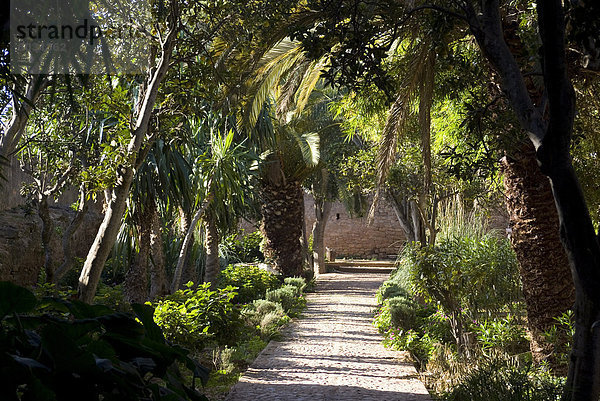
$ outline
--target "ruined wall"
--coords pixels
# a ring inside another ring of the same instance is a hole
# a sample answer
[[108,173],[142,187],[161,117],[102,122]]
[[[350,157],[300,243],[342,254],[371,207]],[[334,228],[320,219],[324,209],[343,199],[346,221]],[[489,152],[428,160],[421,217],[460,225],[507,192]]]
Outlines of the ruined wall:
[[[34,182],[29,175],[22,171],[18,164],[18,161],[13,158],[11,161],[10,166],[1,166],[1,172],[5,179],[0,179],[0,211],[7,210],[22,205],[26,203],[26,199],[19,194],[24,183],[27,184]],[[77,190],[67,190],[59,199],[58,204],[66,206],[70,205],[77,200]],[[51,200],[49,204],[54,204]]]
[[[405,241],[404,234],[390,205],[386,201],[381,201],[371,225],[367,225],[367,218],[351,217],[341,202],[334,202],[325,230],[325,246],[333,250],[338,257],[370,258],[384,259],[396,256]],[[305,220],[308,236],[310,236],[315,219],[313,195],[305,194]],[[251,222],[242,221],[239,227],[247,233],[257,230],[257,225]]]
[[[0,211],[0,281],[11,281],[18,284],[27,286],[37,282],[40,269],[44,263],[44,257],[41,239],[41,231],[42,223],[36,210],[26,207],[17,207],[9,210]],[[101,221],[101,215],[93,212],[88,212],[78,231],[74,234],[72,247],[75,257],[84,258],[94,239]],[[55,234],[51,243],[54,254],[54,260],[58,263],[62,262],[63,255],[61,242],[63,233],[74,216],[74,211],[64,207],[50,207],[50,214],[55,223]]]
[[[338,257],[372,258],[383,259],[394,257],[399,251],[405,240],[404,234],[390,205],[385,202],[381,201],[375,213],[372,224],[368,225],[366,216],[362,218],[351,217],[341,202],[334,202],[325,230],[325,246],[333,250]],[[310,235],[315,218],[314,208],[314,201],[311,195],[305,195],[305,218],[308,236]]]

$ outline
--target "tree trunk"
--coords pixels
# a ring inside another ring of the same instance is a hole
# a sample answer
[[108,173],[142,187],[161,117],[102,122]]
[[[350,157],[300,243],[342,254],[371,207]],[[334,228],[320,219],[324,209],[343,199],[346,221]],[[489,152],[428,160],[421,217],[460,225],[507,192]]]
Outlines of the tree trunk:
[[549,0],[537,3],[539,29],[542,46],[540,51],[547,107],[543,110],[536,108],[529,94],[519,67],[504,40],[498,0],[482,1],[481,13],[468,4],[465,9],[470,28],[483,52],[500,76],[503,89],[521,125],[527,132],[535,148],[541,171],[550,178],[559,217],[561,238],[569,260],[576,292],[575,317],[575,334],[563,401],[597,401],[600,395],[600,294],[600,247],[578,179],[574,171],[570,155],[570,147],[575,111],[575,100],[573,88],[567,74],[567,66],[565,50],[565,22],[562,2],[558,0]]
[[151,300],[167,295],[169,291],[167,283],[165,268],[165,260],[160,217],[155,203],[152,212],[152,226],[150,236],[150,251],[151,255],[150,274],[150,292],[149,296]]
[[399,200],[396,196],[391,190],[387,189],[385,193],[387,198],[390,203],[400,225],[404,233],[407,242],[413,242],[417,240],[412,221],[410,209],[410,201],[406,200]]
[[265,257],[272,263],[274,268],[286,277],[301,276],[303,272],[303,257],[300,239],[302,235],[302,222],[304,218],[304,212],[300,198],[303,192],[299,182],[294,181],[275,185],[268,183],[263,184],[262,193],[263,197],[262,210],[262,222],[261,229],[265,238]]
[[59,267],[55,270],[53,283],[58,283],[61,278],[70,270],[71,270],[74,264],[74,259],[72,249],[72,244],[73,236],[81,225],[88,210],[88,203],[86,200],[85,186],[83,183],[80,189],[80,201],[78,209],[75,216],[65,231],[62,239],[63,257],[63,261]]
[[13,108],[11,120],[5,132],[0,138],[0,155],[10,160],[10,158],[17,148],[19,142],[33,106],[42,92],[47,86],[49,82],[48,79],[41,75],[32,75],[25,90],[23,101],[14,100],[15,104]]
[[[110,198],[103,221],[100,227],[93,244],[89,251],[79,279],[79,296],[82,301],[89,303],[93,300],[104,266],[116,240],[125,210],[134,173],[134,169],[141,162],[139,153],[147,134],[150,119],[157,97],[159,86],[167,73],[177,32],[172,21],[171,25],[162,48],[161,58],[148,83],[143,100],[138,113],[130,142],[127,149],[126,160],[135,161],[135,165],[123,165],[118,168],[116,176],[116,183],[110,192]],[[177,18],[174,14],[171,18]]]
[[42,229],[41,234],[42,244],[44,251],[44,269],[46,276],[46,282],[50,283],[54,282],[54,265],[52,248],[50,242],[52,238],[54,229],[54,222],[50,216],[48,204],[48,196],[42,193],[39,198],[38,210],[38,214],[42,221]]
[[[313,266],[314,261],[313,256],[309,249],[309,238],[307,232],[306,219],[304,219],[302,223],[302,235],[301,240],[302,252],[304,256],[304,265],[309,268]],[[300,200],[302,204],[302,209],[305,210],[304,193],[302,193]]]
[[530,143],[522,145],[520,150],[502,159],[507,208],[509,213],[511,232],[510,238],[512,246],[518,258],[527,312],[528,328],[531,335],[531,350],[536,362],[547,360],[556,373],[565,374],[564,367],[559,366],[553,355],[553,346],[546,341],[542,334],[558,323],[554,319],[573,307],[574,299],[574,288],[567,256],[560,240],[558,216],[549,180],[541,172],[536,160],[534,146]]
[[332,203],[326,200],[316,198],[314,204],[314,208],[316,220],[313,225],[312,236],[313,234],[313,258],[314,264],[313,268],[316,275],[326,273],[324,235],[326,226],[331,209]]
[[204,278],[204,283],[211,283],[211,288],[215,287],[218,274],[220,269],[218,250],[219,239],[218,236],[218,231],[213,217],[209,215],[209,218],[205,219],[205,240],[206,258]]
[[[193,235],[196,227],[199,221],[206,211],[206,210],[213,198],[212,192],[204,200],[200,208],[196,211],[185,235],[179,255],[177,264],[171,285],[171,294],[180,289],[185,265],[187,258],[188,250],[193,239]],[[210,189],[210,182],[208,186]]]
[[149,199],[143,206],[137,208],[137,223],[139,247],[139,251],[134,260],[130,265],[125,277],[124,286],[124,293],[126,301],[130,303],[144,303],[148,298],[148,269],[150,253],[150,239],[152,231],[152,214],[153,200]]

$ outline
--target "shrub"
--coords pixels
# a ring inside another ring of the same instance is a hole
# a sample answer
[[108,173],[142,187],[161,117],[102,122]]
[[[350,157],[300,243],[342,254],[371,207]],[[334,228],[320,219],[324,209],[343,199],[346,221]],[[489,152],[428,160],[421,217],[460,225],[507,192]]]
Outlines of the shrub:
[[275,275],[260,268],[255,266],[247,265],[235,266],[237,265],[230,265],[220,273],[218,280],[218,285],[221,289],[229,286],[238,287],[237,294],[233,301],[239,303],[245,304],[251,302],[256,299],[264,298],[267,291],[278,287],[281,284]]
[[249,340],[242,342],[235,346],[231,347],[226,346],[222,349],[215,351],[215,364],[218,370],[224,371],[230,373],[239,368],[245,369],[258,355],[267,344],[264,340],[257,336],[253,336]]
[[406,251],[402,254],[403,264],[410,274],[410,281],[413,292],[425,298],[426,301],[438,303],[453,323],[453,333],[460,350],[466,345],[461,334],[468,327],[468,323],[479,318],[481,312],[488,314],[500,311],[515,300],[520,299],[520,282],[516,258],[507,240],[487,235],[480,237],[465,237],[443,238],[437,245],[420,247],[415,245],[407,246]]
[[270,301],[280,303],[285,311],[288,312],[295,308],[297,302],[297,298],[300,294],[300,293],[297,287],[293,285],[286,285],[278,289],[267,291],[266,295],[266,299]]
[[384,345],[393,349],[409,351],[414,358],[419,369],[424,369],[434,349],[435,343],[451,341],[450,327],[448,321],[442,313],[431,307],[422,305],[406,297],[401,296],[384,300],[374,319],[374,324],[384,336]]
[[280,303],[278,303],[266,300],[256,300],[251,304],[246,305],[242,311],[243,315],[251,325],[258,328],[262,337],[266,339],[270,339],[277,334],[280,327],[288,322],[289,318],[284,311]]
[[465,400],[480,401],[544,401],[559,400],[564,386],[564,379],[555,377],[548,372],[540,368],[535,368],[528,364],[522,365],[503,355],[479,360],[475,363],[471,362],[470,366],[454,388],[441,395],[441,399],[447,401],[461,401]]
[[269,312],[263,316],[259,324],[261,336],[266,339],[271,339],[275,337],[279,334],[279,329],[290,321],[290,317],[288,315],[279,313],[275,311]]
[[89,305],[76,301],[52,298],[45,298],[38,302],[32,293],[25,289],[3,281],[0,285],[0,400],[66,400],[70,399],[95,400],[206,400],[200,393],[186,385],[179,368],[185,366],[204,381],[208,378],[208,371],[189,358],[187,350],[167,343],[160,329],[153,321],[153,309],[148,305],[132,304],[134,315],[117,312],[103,305]]
[[201,284],[196,290],[192,289],[192,283],[188,283],[188,288],[177,292],[156,304],[155,321],[163,330],[167,338],[173,342],[199,350],[203,349],[210,341],[214,341],[221,345],[229,345],[234,344],[240,331],[242,324],[239,309],[231,302],[237,293],[231,286],[213,291],[209,289],[210,283]]
[[525,352],[529,349],[529,344],[527,339],[525,330],[522,325],[518,322],[509,314],[506,318],[486,319],[474,324],[473,328],[477,336],[478,345],[485,351],[492,349],[501,350],[511,354],[515,354]]
[[305,290],[305,289],[307,285],[306,281],[304,278],[300,277],[288,277],[284,279],[284,284],[288,285],[292,285],[298,288],[300,294],[301,293]]
[[252,263],[264,261],[264,255],[261,249],[261,245],[263,238],[259,230],[245,235],[242,230],[242,233],[233,235],[226,238],[222,246],[225,250],[224,252],[227,259],[232,261],[244,263]]

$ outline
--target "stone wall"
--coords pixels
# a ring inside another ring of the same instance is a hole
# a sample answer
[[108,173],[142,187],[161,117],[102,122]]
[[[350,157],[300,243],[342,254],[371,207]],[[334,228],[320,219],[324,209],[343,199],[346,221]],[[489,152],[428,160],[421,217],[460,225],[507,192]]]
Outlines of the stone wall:
[[[333,250],[338,257],[347,257],[371,259],[371,258],[384,259],[396,256],[405,241],[404,234],[390,205],[386,202],[382,201],[375,213],[374,220],[371,225],[367,225],[367,217],[359,218],[350,216],[341,202],[334,202],[325,230],[325,246]],[[315,219],[313,195],[305,194],[305,222],[308,236],[310,236]],[[240,228],[249,233],[257,230],[258,225],[247,221],[242,221]]]
[[[18,160],[12,159],[10,166],[1,166],[1,172],[5,179],[0,179],[0,211],[8,210],[26,203],[26,199],[19,194],[24,183],[27,184],[34,182],[29,175],[22,171],[18,164]],[[58,204],[66,206],[70,205],[77,200],[77,190],[67,190],[59,199]]]
[[[42,222],[35,210],[25,207],[16,207],[9,210],[0,211],[0,281],[9,281],[26,286],[37,282],[40,269],[44,263],[44,255],[42,246],[41,235]],[[75,257],[84,258],[94,239],[102,218],[100,214],[92,212],[88,212],[82,224],[73,237],[72,248]],[[54,254],[54,260],[58,263],[62,262],[63,255],[61,240],[64,232],[74,216],[74,211],[64,207],[50,207],[50,214],[55,223],[55,232],[51,244]]]
[[[338,257],[370,258],[385,259],[396,256],[405,241],[405,237],[392,208],[385,201],[381,201],[375,213],[373,221],[369,226],[366,216],[361,218],[351,217],[341,202],[334,202],[325,230],[325,246],[333,250]],[[305,195],[305,218],[307,230],[307,235],[310,235],[315,218],[314,207],[314,201],[311,195]]]

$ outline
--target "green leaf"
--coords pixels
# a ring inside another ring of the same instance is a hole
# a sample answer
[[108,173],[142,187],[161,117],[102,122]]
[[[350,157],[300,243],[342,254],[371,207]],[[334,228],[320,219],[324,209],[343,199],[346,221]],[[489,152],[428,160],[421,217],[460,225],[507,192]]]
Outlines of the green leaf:
[[0,319],[4,318],[6,315],[14,313],[25,313],[31,311],[37,305],[37,300],[32,292],[9,282],[3,281],[5,282],[0,282]]
[[158,325],[154,321],[154,309],[152,306],[143,304],[132,304],[131,306],[133,310],[138,318],[142,323],[146,331],[147,337],[153,341],[164,342],[165,340],[162,331]]

